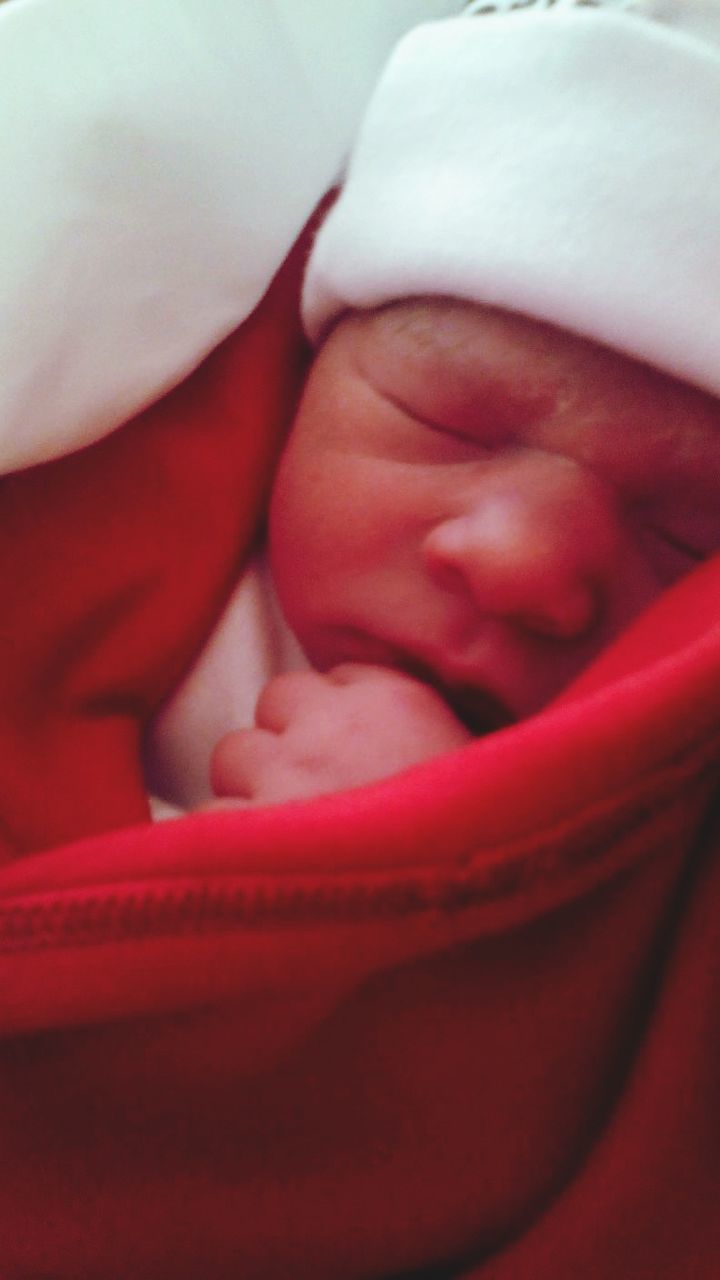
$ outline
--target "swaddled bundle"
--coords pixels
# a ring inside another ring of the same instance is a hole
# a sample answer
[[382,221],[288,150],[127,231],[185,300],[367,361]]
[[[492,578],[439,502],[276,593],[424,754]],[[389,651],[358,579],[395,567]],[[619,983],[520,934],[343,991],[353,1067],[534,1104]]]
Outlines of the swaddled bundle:
[[[327,466],[313,469],[347,565],[378,522],[363,522],[356,497],[362,479],[368,516],[381,504],[394,627],[418,621],[418,564],[447,603],[466,599],[468,547],[490,531],[507,564],[525,565],[515,589],[528,586],[527,542],[513,536],[517,513],[544,515],[546,568],[557,562],[550,493],[574,514],[562,566],[577,568],[586,509],[575,502],[579,479],[606,536],[577,595],[558,574],[531,610],[517,598],[501,634],[528,643],[540,665],[571,679],[537,693],[536,704],[513,706],[513,723],[391,777],[307,800],[149,823],[139,762],[139,732],[162,692],[173,687],[245,564],[308,354],[296,320],[306,244],[291,256],[258,310],[182,387],[106,440],[48,465],[9,476],[0,495],[15,541],[6,582],[16,628],[7,644],[5,743],[8,854],[0,879],[0,1254],[6,1279],[474,1276],[477,1280],[715,1280],[718,840],[714,821],[720,751],[718,557],[688,572],[687,553],[711,552],[713,524],[677,528],[674,502],[692,484],[713,485],[711,363],[692,365],[691,311],[672,310],[674,342],[658,346],[665,328],[641,305],[641,272],[613,282],[656,345],[596,351],[611,335],[572,323],[570,289],[558,296],[566,309],[538,316],[517,279],[517,294],[486,296],[486,278],[467,296],[412,302],[425,285],[365,269],[380,311],[343,292],[341,275],[329,276],[337,321],[315,362],[280,480],[288,502],[277,501],[306,547],[313,521],[294,482],[323,439]],[[427,105],[412,73],[461,39],[511,61],[518,49],[539,101],[564,67],[565,86],[599,106],[598,126],[613,103],[622,60],[602,61],[591,52],[612,47],[654,70],[658,56],[676,91],[660,93],[640,78],[634,108],[687,120],[713,105],[718,93],[718,55],[699,29],[649,23],[644,5],[472,5],[469,17],[422,29],[401,44],[374,99],[365,129],[377,121],[410,133]],[[341,586],[345,644],[358,643],[347,615],[367,606],[367,562],[354,558],[352,574],[319,554],[310,593],[297,570],[281,586],[285,608],[318,667],[326,620],[312,608]],[[449,671],[439,680],[437,645],[408,669],[407,654],[389,643],[346,655],[428,687],[453,715],[479,716]],[[316,271],[358,197],[360,232],[368,223],[362,136],[343,196],[315,244]],[[626,473],[649,431],[652,461],[666,441],[663,466],[637,467],[643,481],[668,484],[648,531],[641,493],[629,504]],[[685,244],[679,262],[690,299],[706,298],[712,320],[714,254]],[[424,238],[434,208],[444,219],[461,211],[420,165],[420,264],[441,237]],[[632,583],[610,633],[578,662],[578,625],[590,628],[616,582]],[[142,8],[197,55],[192,4]],[[655,133],[656,191],[693,141],[669,130]],[[619,420],[609,415],[604,377],[588,400],[589,370],[614,371],[613,405],[626,409],[615,438],[621,470],[603,432]],[[604,272],[588,271],[585,315],[608,315]],[[596,443],[594,456],[566,458],[578,411]],[[290,6],[242,7],[249,37]],[[461,478],[466,507],[437,524],[440,502]],[[507,168],[499,151],[492,186],[499,200],[524,167]],[[588,147],[569,152],[571,181],[581,190]],[[472,504],[491,480],[493,520],[481,519]],[[697,217],[696,190],[677,182],[677,204]],[[203,9],[211,30],[226,32],[227,5]],[[609,579],[604,556],[613,546],[633,549]],[[18,2],[16,32],[48,10]],[[308,27],[304,54],[313,61],[324,29]],[[408,393],[416,381],[433,399],[429,416]],[[669,220],[645,239],[672,249]],[[354,499],[358,521],[337,520],[344,497]],[[325,417],[333,387],[347,416]],[[423,553],[404,539],[411,510]],[[481,212],[488,184],[468,181]],[[657,262],[662,280],[674,279],[678,262]],[[405,113],[383,113],[397,89]],[[35,577],[18,576],[19,546]],[[217,51],[207,65],[236,68]],[[83,17],[109,14],[100,0]]]

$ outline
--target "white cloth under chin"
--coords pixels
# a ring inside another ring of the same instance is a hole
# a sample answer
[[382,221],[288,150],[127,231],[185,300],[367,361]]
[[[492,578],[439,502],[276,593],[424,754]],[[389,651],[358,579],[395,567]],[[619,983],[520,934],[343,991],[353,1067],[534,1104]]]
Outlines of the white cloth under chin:
[[282,671],[308,669],[308,662],[284,620],[274,590],[264,554],[259,554],[242,576],[212,634],[184,680],[154,719],[144,745],[144,773],[154,819],[177,817],[212,798],[209,777],[210,760],[216,744],[226,732],[253,725],[256,700],[267,681]]

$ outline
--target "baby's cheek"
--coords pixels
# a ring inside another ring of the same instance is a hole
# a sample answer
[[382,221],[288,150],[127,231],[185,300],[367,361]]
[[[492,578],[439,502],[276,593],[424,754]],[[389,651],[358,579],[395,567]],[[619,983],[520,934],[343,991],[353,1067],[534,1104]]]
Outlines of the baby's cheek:
[[330,577],[341,570],[362,527],[363,490],[358,487],[356,469],[329,454],[296,460],[290,454],[278,475],[272,497],[269,528],[271,569],[282,600],[284,595],[294,608],[302,605],[303,601],[314,593],[323,593]]

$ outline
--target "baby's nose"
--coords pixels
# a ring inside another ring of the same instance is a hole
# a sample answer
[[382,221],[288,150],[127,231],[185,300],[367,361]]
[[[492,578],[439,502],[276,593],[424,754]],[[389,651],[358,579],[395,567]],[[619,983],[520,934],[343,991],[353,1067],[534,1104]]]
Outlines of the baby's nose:
[[505,616],[536,632],[569,639],[583,636],[597,619],[603,597],[617,568],[620,525],[614,494],[592,473],[571,459],[537,450],[522,450],[480,474],[451,514],[434,525],[424,540],[423,551],[428,570],[442,587],[471,595],[477,607],[493,616]]

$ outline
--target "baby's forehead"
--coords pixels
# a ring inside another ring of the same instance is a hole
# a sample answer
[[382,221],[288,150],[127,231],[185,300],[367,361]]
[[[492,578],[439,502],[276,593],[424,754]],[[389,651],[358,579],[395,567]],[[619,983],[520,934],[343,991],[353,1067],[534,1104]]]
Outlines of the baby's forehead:
[[369,311],[351,314],[349,324],[356,327],[359,341],[375,361],[385,352],[389,358],[406,361],[413,366],[437,366],[439,372],[470,375],[490,359],[502,370],[521,379],[529,360],[537,368],[556,373],[571,364],[595,365],[627,360],[628,365],[639,363],[610,350],[598,343],[538,318],[493,305],[442,297],[421,297],[397,301]]
[[420,297],[399,301],[349,317],[349,330],[361,368],[370,378],[382,373],[433,378],[471,389],[481,371],[487,378],[491,364],[497,377],[502,376],[518,384],[525,380],[530,358],[536,374],[541,367],[551,374],[553,363],[567,346],[560,331],[523,316],[487,305],[440,297]]
[[612,401],[614,394],[635,394],[654,400],[664,398],[688,403],[714,417],[720,412],[720,401],[710,393],[693,386],[626,353],[539,318],[492,305],[442,297],[423,297],[400,300],[367,312],[350,313],[349,324],[356,327],[359,361],[370,377],[379,369],[400,369],[467,383],[469,390],[489,378],[505,379],[519,386],[530,381],[536,390],[542,383],[567,395],[575,390],[589,397],[599,393]]
[[372,310],[350,313],[337,326],[330,343],[337,343],[340,358],[333,371],[348,369],[351,380],[359,374],[380,395],[404,408],[412,418],[471,433],[484,443],[495,444],[506,439],[559,450],[572,449],[573,455],[592,465],[597,464],[607,476],[638,474],[647,490],[654,475],[666,485],[677,468],[678,483],[701,484],[702,490],[720,493],[720,402],[717,398],[621,352],[538,319],[491,306],[445,298],[418,297],[397,302]]
[[371,311],[351,314],[346,322],[350,357],[366,377],[388,390],[414,387],[432,397],[441,392],[471,401],[502,393],[510,399],[528,400],[528,410],[550,412],[560,400],[567,403],[577,394],[607,398],[617,389],[668,392],[675,380],[601,344],[537,318],[487,304],[442,297],[422,297],[398,301]]
[[[361,325],[373,341],[390,344],[392,348],[410,357],[436,358],[451,363],[458,363],[471,354],[481,329],[490,330],[501,325],[503,316],[513,314],[487,305],[445,297],[418,297],[395,301],[363,313],[356,313]],[[528,326],[533,322],[525,321]]]

